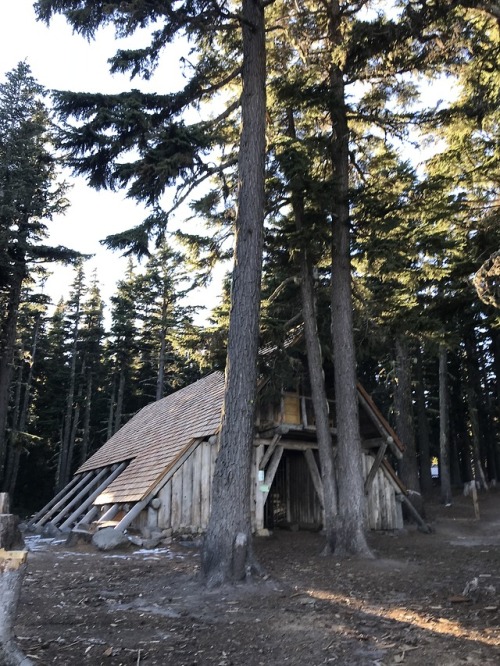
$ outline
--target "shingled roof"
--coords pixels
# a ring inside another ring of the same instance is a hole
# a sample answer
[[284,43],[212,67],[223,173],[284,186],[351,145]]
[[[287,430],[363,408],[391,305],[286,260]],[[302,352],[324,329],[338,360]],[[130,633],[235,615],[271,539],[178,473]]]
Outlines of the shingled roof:
[[119,430],[92,456],[77,470],[78,474],[128,460],[132,461],[124,470],[93,503],[102,504],[140,501],[167,473],[176,460],[195,440],[215,434],[219,430],[224,391],[224,375],[220,372],[216,372],[142,409]]

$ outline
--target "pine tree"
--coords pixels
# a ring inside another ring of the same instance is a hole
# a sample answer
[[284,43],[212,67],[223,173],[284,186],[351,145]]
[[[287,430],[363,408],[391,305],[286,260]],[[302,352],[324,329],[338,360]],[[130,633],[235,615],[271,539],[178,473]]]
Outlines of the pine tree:
[[[145,95],[136,90],[116,96],[59,94],[56,105],[60,114],[80,118],[83,122],[67,131],[62,143],[76,171],[88,175],[90,184],[96,187],[128,186],[128,194],[151,205],[153,213],[140,228],[119,235],[111,241],[115,247],[130,248],[138,254],[147,254],[149,236],[163,234],[167,217],[158,207],[159,199],[167,187],[181,181],[189,191],[214,173],[227,167],[223,156],[220,165],[213,167],[204,155],[219,142],[229,118],[239,107],[230,103],[218,118],[189,125],[179,118],[181,113],[225,88],[241,74],[241,130],[238,159],[238,204],[235,224],[236,236],[228,351],[225,404],[219,455],[213,485],[212,513],[204,546],[203,570],[207,581],[218,582],[243,578],[250,559],[250,499],[249,488],[257,373],[257,354],[264,209],[265,96],[265,48],[264,7],[254,0],[243,0],[241,15],[231,13],[224,5],[184,2],[180,4],[159,2],[124,5],[120,2],[105,3],[41,0],[36,5],[40,17],[48,22],[54,13],[63,13],[77,31],[92,38],[99,26],[114,22],[120,35],[130,35],[137,29],[158,20],[162,24],[154,33],[149,47],[133,52],[119,51],[113,60],[113,70],[148,75],[158,58],[162,48],[180,34],[188,34],[197,46],[204,47],[204,57],[199,59],[185,88],[175,95]],[[222,39],[233,48],[231,56],[221,61],[213,47]],[[132,148],[139,148],[139,158],[134,162],[119,161]],[[237,546],[243,540],[241,560],[234,560]],[[230,480],[236,472],[239,478]]]
[[66,401],[61,438],[59,454],[57,478],[57,489],[59,490],[66,486],[71,476],[73,468],[73,462],[76,434],[80,417],[80,402],[78,393],[83,389],[78,383],[81,360],[80,354],[81,340],[81,326],[83,303],[86,290],[83,262],[79,262],[76,268],[76,272],[69,299],[66,305],[67,311],[67,318],[66,322],[69,338],[68,352],[69,370],[68,382],[66,388]]
[[139,381],[143,391],[149,400],[158,400],[174,390],[185,385],[189,377],[193,382],[195,378],[185,371],[184,366],[185,356],[182,349],[184,339],[189,329],[193,330],[192,319],[193,307],[181,304],[191,286],[183,269],[184,262],[181,253],[174,251],[167,243],[163,243],[148,261],[143,274],[137,276],[137,307],[138,317],[141,322],[141,334],[137,341],[140,358]]
[[56,159],[50,148],[53,133],[47,109],[43,102],[44,90],[31,75],[29,65],[22,63],[6,75],[6,81],[0,85],[0,243],[2,258],[0,268],[0,300],[3,305],[0,325],[0,477],[5,463],[7,414],[17,322],[23,282],[28,276],[33,261],[72,261],[79,254],[64,248],[45,246],[43,240],[47,234],[47,222],[54,214],[62,212],[67,204],[64,197],[65,185],[57,182],[57,166]]
[[111,297],[111,329],[106,354],[110,361],[109,392],[108,438],[118,430],[128,418],[145,404],[138,405],[131,388],[137,364],[137,343],[138,329],[136,299],[136,276],[132,260],[130,260],[124,279],[118,282],[116,294]]
[[101,442],[96,431],[97,424],[94,415],[99,406],[98,399],[102,394],[103,373],[101,366],[104,353],[103,344],[105,336],[104,323],[104,304],[102,299],[96,274],[94,273],[83,308],[81,339],[81,352],[82,357],[81,370],[83,389],[83,402],[82,431],[79,458],[81,465],[86,460],[90,452],[96,449]]
[[34,397],[36,373],[39,362],[39,343],[44,331],[44,319],[47,310],[48,298],[44,295],[35,291],[32,285],[28,285],[23,288],[17,328],[17,351],[14,370],[13,395],[9,417],[9,433],[7,459],[4,480],[4,489],[15,499],[16,485],[23,453],[27,452],[39,442],[35,427],[36,416],[32,408]]

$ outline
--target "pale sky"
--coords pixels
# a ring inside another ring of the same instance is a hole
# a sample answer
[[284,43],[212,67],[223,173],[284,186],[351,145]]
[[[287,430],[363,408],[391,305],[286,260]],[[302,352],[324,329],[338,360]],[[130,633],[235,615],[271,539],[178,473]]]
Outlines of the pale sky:
[[[47,89],[85,91],[118,92],[132,88],[161,92],[177,89],[182,80],[177,62],[179,47],[173,48],[171,56],[167,53],[153,79],[147,83],[135,78],[132,83],[126,75],[109,75],[107,61],[115,52],[118,45],[141,46],[147,44],[147,36],[115,42],[113,28],[109,27],[99,32],[96,40],[89,43],[79,35],[74,34],[62,16],[55,16],[49,27],[36,21],[32,0],[3,0],[0,25],[0,80],[4,80],[5,74],[16,66],[19,61],[26,60],[38,82]],[[120,192],[96,191],[87,186],[83,179],[70,179],[74,185],[68,196],[72,204],[66,213],[49,224],[50,235],[48,243],[55,245],[62,245],[96,256],[85,265],[88,280],[96,267],[104,300],[109,302],[109,297],[115,290],[115,284],[123,273],[127,261],[118,254],[105,249],[98,242],[106,236],[136,225],[145,218],[144,210],[129,200]],[[48,286],[49,293],[55,301],[68,295],[68,287],[75,275],[72,269],[56,268]],[[214,303],[217,295],[215,286],[209,298],[203,295],[203,301]]]
[[[178,64],[178,56],[187,50],[185,46],[177,45],[164,55],[157,73],[148,83],[136,78],[131,82],[126,75],[109,75],[107,60],[115,53],[117,45],[139,47],[148,43],[147,34],[116,43],[112,26],[99,32],[96,40],[89,43],[78,35],[74,35],[63,17],[57,15],[48,27],[36,21],[32,0],[3,0],[0,25],[0,80],[23,59],[27,61],[36,79],[47,89],[86,91],[119,92],[133,87],[162,93],[177,89],[182,85],[182,76]],[[144,219],[145,211],[126,198],[122,192],[95,191],[88,187],[83,179],[73,180],[74,185],[69,194],[71,205],[66,214],[50,223],[50,243],[63,245],[96,256],[85,265],[88,280],[96,267],[104,300],[108,302],[126,265],[126,260],[102,247],[98,242],[106,236],[136,225]],[[68,297],[68,288],[74,277],[73,269],[56,268],[47,288],[54,301]],[[205,304],[210,308],[217,303],[224,267],[217,272],[210,290],[195,296],[196,302]],[[436,104],[441,95],[450,96],[449,83],[439,82],[429,90],[426,104]]]

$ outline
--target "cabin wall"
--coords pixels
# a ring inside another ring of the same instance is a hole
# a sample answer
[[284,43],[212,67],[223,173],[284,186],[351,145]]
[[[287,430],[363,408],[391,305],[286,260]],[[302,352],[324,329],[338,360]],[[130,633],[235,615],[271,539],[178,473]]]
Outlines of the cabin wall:
[[197,446],[191,454],[160,490],[156,497],[161,501],[158,510],[150,507],[143,511],[133,524],[136,529],[142,529],[147,526],[153,529],[165,530],[170,528],[174,532],[197,533],[206,530],[208,523],[211,495],[211,481],[214,473],[217,445],[204,441]]
[[[173,533],[198,533],[207,530],[211,499],[211,486],[217,452],[217,446],[206,441],[199,444],[193,452],[160,490],[157,496],[161,505],[156,509],[150,506],[134,521],[133,527],[140,529],[147,527],[154,529],[172,529]],[[265,526],[271,529],[280,524],[298,525],[301,529],[319,527],[322,522],[322,511],[303,452],[285,449],[264,507],[260,505],[261,493],[258,478],[258,464],[263,455],[264,449],[262,445],[254,448],[254,463],[252,467],[252,526],[255,531]],[[367,497],[366,510],[367,525],[371,529],[401,529],[403,525],[401,503],[397,501],[394,486],[380,468],[374,478]],[[372,456],[363,454],[363,473],[366,480],[374,460]]]

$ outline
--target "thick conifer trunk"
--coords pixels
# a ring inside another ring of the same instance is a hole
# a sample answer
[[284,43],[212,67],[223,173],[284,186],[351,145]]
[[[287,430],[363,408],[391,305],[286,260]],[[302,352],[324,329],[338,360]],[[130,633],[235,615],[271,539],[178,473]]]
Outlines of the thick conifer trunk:
[[3,490],[12,496],[12,490],[13,476],[17,475],[21,446],[19,434],[20,428],[21,397],[23,378],[23,365],[22,361],[23,353],[22,347],[18,356],[19,358],[17,372],[17,376],[15,384],[14,399],[11,411],[11,425],[9,435],[7,439],[8,445],[3,485]]
[[257,380],[257,366],[264,210],[265,127],[266,109],[265,81],[266,73],[264,7],[258,0],[243,0],[242,9],[243,56],[242,127],[239,154],[239,176],[238,209],[236,221],[235,248],[225,386],[225,395],[218,453],[212,487],[212,508],[202,554],[202,572],[208,586],[243,580],[252,567],[250,486]]
[[25,275],[24,263],[14,268],[7,306],[7,311],[1,331],[0,350],[0,483],[3,476],[7,450],[7,426],[10,389],[12,374],[18,315],[21,296],[22,283]]
[[[354,555],[372,557],[366,541],[365,528],[365,500],[362,466],[362,451],[358,412],[358,401],[356,383],[356,361],[354,345],[352,293],[350,255],[350,227],[348,197],[348,131],[343,74],[339,67],[332,63],[330,74],[330,114],[332,125],[331,158],[333,183],[332,202],[332,285],[331,289],[332,317],[331,325],[334,360],[336,419],[338,446],[337,464],[339,509],[335,552],[340,556]],[[342,42],[340,6],[334,0],[330,5],[329,29],[332,46]]]

